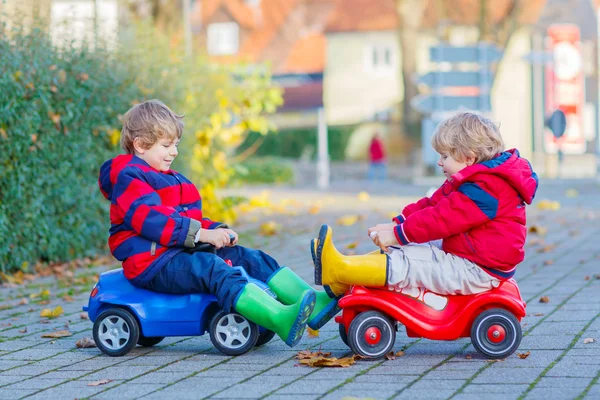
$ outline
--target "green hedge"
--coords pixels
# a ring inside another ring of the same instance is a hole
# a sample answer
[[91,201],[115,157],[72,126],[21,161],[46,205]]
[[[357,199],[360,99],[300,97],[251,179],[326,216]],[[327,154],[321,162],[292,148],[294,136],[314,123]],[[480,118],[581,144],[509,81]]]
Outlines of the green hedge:
[[232,165],[235,172],[232,178],[232,183],[239,184],[275,184],[290,183],[294,181],[294,174],[293,167],[290,162],[280,158],[269,157],[261,158],[255,157],[236,164]]
[[[310,154],[312,159],[316,159],[317,147],[317,127],[309,128],[282,130],[274,134],[270,134],[265,137],[257,133],[250,133],[246,139],[238,149],[236,153],[240,154],[258,140],[265,140],[254,154],[257,156],[269,156],[291,158],[297,159],[306,153]],[[331,160],[337,161],[344,160],[344,152],[348,141],[355,126],[336,126],[328,128],[328,133],[329,151]]]
[[101,51],[91,52],[83,48],[65,47],[60,54],[54,51],[46,36],[35,30],[31,33],[10,32],[10,37],[0,29],[0,172],[0,265],[3,272],[27,268],[28,264],[38,261],[66,261],[77,257],[95,255],[100,249],[106,249],[108,203],[101,195],[96,184],[100,164],[117,152],[114,145],[116,129],[120,129],[118,115],[131,107],[134,100],[142,97],[136,85],[111,57]]

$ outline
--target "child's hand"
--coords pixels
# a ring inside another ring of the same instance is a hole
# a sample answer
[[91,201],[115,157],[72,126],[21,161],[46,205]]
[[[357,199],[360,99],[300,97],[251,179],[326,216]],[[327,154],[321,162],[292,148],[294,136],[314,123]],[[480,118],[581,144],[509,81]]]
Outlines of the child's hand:
[[377,231],[379,232],[374,231],[371,237],[374,243],[379,247],[385,252],[388,252],[388,246],[397,245],[399,244],[396,238],[395,234],[393,230],[385,230],[383,231]]
[[391,222],[393,223],[379,224],[368,229],[368,236],[371,237],[372,232],[377,232],[382,231],[393,230],[394,228],[397,224],[395,222]]
[[[235,246],[238,242],[238,234],[234,231],[230,229],[226,228],[216,228],[219,229],[226,231],[230,237],[230,243],[229,242],[228,246]],[[232,240],[231,238],[232,236],[233,238]]]
[[218,249],[224,247],[229,246],[230,242],[229,234],[226,229],[215,229],[213,230],[207,229],[202,231],[200,237],[200,241],[211,244]]

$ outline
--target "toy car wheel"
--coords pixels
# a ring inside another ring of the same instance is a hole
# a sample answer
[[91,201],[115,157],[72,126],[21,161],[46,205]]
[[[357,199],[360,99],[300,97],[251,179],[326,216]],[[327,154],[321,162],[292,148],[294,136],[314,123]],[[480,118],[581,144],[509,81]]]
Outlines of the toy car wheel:
[[139,338],[137,344],[144,347],[151,347],[161,342],[164,338],[163,336],[151,337],[147,337],[143,335],[140,332]]
[[505,358],[512,354],[518,347],[522,338],[522,331],[518,320],[513,314],[506,310],[497,308],[487,310],[478,315],[471,328],[471,338],[473,345],[478,352],[487,357],[493,359],[498,359]]
[[129,311],[119,308],[113,308],[102,312],[97,318],[93,327],[93,335],[95,343],[102,352],[113,357],[125,355],[137,345],[139,337],[139,327],[137,321]]
[[266,329],[259,333],[259,334],[257,342],[255,346],[261,346],[271,341],[275,335],[275,332]]
[[339,334],[342,341],[348,346],[349,346],[348,337],[344,324],[338,324],[339,326]]
[[384,356],[394,347],[396,333],[394,326],[387,316],[377,311],[369,311],[358,314],[350,324],[348,335],[348,343],[353,352],[361,356],[376,359]]
[[213,344],[218,350],[224,354],[234,356],[243,354],[253,348],[257,342],[259,334],[259,326],[235,312],[228,313],[222,310],[214,315],[211,321],[210,328],[210,338]]

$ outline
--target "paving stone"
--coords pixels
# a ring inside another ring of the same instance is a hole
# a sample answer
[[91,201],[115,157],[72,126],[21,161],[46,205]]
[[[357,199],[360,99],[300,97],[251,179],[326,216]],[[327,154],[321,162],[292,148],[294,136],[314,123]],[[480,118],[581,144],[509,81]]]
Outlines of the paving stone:
[[307,381],[303,379],[289,384],[284,385],[280,388],[276,390],[275,394],[323,394],[340,384],[342,382],[327,380],[313,380]]
[[152,366],[136,366],[126,367],[115,366],[111,367],[107,367],[95,372],[85,376],[85,380],[95,380],[110,379],[114,380],[121,379],[131,379],[137,377],[146,373],[154,369]]
[[45,389],[50,387],[55,386],[70,379],[68,378],[63,378],[41,379],[37,379],[33,378],[25,379],[21,378],[21,380],[17,383],[7,386],[6,389]]
[[483,393],[498,394],[514,394],[518,396],[529,388],[528,384],[481,384],[470,383],[469,385],[462,389],[461,393],[468,394],[479,394]]
[[536,387],[525,396],[525,400],[536,400],[559,399],[574,399],[584,391],[578,388],[574,388],[564,387],[560,388],[556,387],[549,388],[545,387]]
[[576,364],[570,363],[560,362],[555,365],[547,372],[546,376],[551,377],[587,377],[591,378],[596,376],[600,370],[600,365],[593,365],[585,364],[587,365]]
[[541,349],[545,350],[562,349],[566,349],[570,347],[571,343],[575,337],[574,335],[539,335],[535,336],[529,336],[523,337],[522,341],[519,347],[519,351],[530,350],[534,350]]
[[410,388],[412,390],[422,390],[428,392],[439,390],[456,390],[463,386],[466,382],[466,380],[445,380],[441,379],[436,381],[430,380],[422,379],[411,385]]
[[142,397],[159,389],[165,386],[164,385],[156,384],[138,384],[126,383],[113,388],[108,390],[104,392],[98,394],[91,397],[93,399],[108,399],[112,400],[117,399],[136,399]]
[[502,369],[501,372],[493,368],[489,368],[480,373],[472,382],[476,384],[481,383],[486,383],[503,384],[509,382],[513,384],[529,384],[534,382],[545,368],[522,368]]
[[129,383],[136,384],[167,384],[171,383],[176,382],[190,375],[189,373],[180,371],[167,372],[163,372],[159,371],[155,371],[149,372],[140,377],[132,379]]
[[66,399],[89,397],[95,394],[119,383],[119,381],[114,381],[98,386],[88,386],[89,381],[70,381],[55,387],[41,391],[26,399],[31,400]]
[[451,397],[455,390],[444,390],[424,391],[417,389],[413,389],[412,387],[403,391],[392,399],[397,400],[407,400],[411,399],[418,400],[438,400],[447,399]]
[[32,394],[38,391],[40,389],[9,389],[4,387],[0,389],[0,393],[2,397],[3,400],[14,400],[23,398]]
[[586,388],[592,380],[590,377],[586,378],[564,378],[544,376],[536,385],[535,388],[550,387],[552,388],[557,387],[562,387],[581,388],[582,390]]

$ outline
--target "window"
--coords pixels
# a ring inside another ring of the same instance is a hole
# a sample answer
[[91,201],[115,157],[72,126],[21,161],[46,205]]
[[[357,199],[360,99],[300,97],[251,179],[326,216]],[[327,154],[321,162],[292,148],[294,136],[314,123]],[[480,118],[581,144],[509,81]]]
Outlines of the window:
[[391,45],[367,45],[365,52],[365,68],[367,71],[380,73],[393,72],[395,65],[395,54]]
[[237,23],[233,22],[226,23],[214,23],[209,25],[207,29],[207,50],[210,55],[230,55],[237,54],[239,47],[239,27]]

